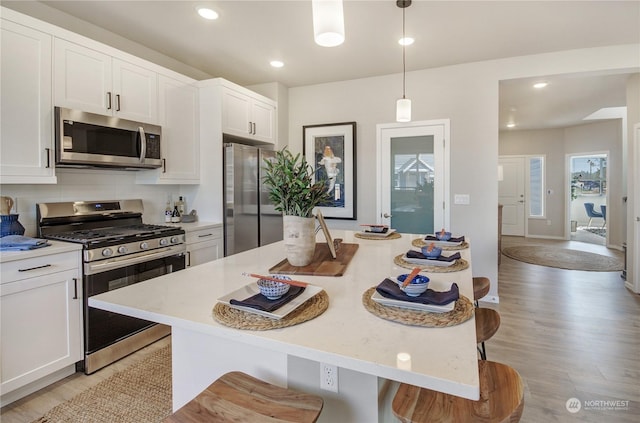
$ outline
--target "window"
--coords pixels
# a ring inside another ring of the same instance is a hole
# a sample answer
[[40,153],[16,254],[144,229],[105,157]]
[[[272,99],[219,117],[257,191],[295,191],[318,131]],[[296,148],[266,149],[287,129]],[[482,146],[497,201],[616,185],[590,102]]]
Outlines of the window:
[[544,165],[544,157],[540,156],[536,156],[532,157],[529,157],[528,163],[529,185],[529,218],[541,218],[545,217],[545,205],[544,201],[545,185],[545,180],[544,176],[545,172]]

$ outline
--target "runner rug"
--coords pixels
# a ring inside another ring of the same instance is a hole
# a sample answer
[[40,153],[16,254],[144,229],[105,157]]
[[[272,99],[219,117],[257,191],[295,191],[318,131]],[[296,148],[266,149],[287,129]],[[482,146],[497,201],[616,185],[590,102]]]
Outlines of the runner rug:
[[513,246],[502,249],[502,253],[506,256],[519,261],[544,266],[571,270],[592,271],[602,271],[606,272],[623,270],[624,265],[622,254],[614,256],[606,256],[599,254],[584,251],[560,248],[549,246]]
[[159,350],[149,354],[146,358],[115,374],[52,409],[33,423],[56,423],[60,422],[79,423],[130,422],[143,423],[158,423],[172,413],[171,346],[169,345]]

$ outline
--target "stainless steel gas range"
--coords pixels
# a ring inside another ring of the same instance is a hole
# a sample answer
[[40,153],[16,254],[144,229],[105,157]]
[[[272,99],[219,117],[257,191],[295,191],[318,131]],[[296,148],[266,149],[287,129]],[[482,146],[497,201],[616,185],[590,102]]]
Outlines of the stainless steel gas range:
[[144,224],[142,219],[143,209],[142,199],[125,200],[42,203],[36,205],[39,237],[82,244],[83,264],[84,344],[85,358],[80,367],[87,375],[169,334],[169,327],[151,322],[93,308],[88,306],[88,297],[147,280],[185,268],[185,232],[179,228],[168,226]]

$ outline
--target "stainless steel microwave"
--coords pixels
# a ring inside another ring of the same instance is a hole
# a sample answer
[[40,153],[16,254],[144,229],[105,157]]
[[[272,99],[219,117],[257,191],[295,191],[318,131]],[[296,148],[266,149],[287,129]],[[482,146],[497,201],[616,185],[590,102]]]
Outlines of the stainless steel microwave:
[[147,169],[158,168],[162,166],[160,143],[161,137],[161,126],[131,121],[114,117],[99,115],[86,112],[59,107],[55,107],[55,142],[56,146],[55,155],[57,167],[107,167],[123,169]]

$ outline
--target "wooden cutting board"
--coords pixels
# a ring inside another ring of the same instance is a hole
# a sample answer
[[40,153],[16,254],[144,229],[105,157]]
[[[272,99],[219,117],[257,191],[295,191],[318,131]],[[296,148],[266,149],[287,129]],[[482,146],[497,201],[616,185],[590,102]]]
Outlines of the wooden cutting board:
[[326,243],[317,243],[313,260],[309,265],[300,267],[290,265],[286,258],[268,270],[270,274],[291,274],[321,276],[342,276],[358,248],[360,244],[340,243],[336,242],[337,245],[336,258],[333,258]]

